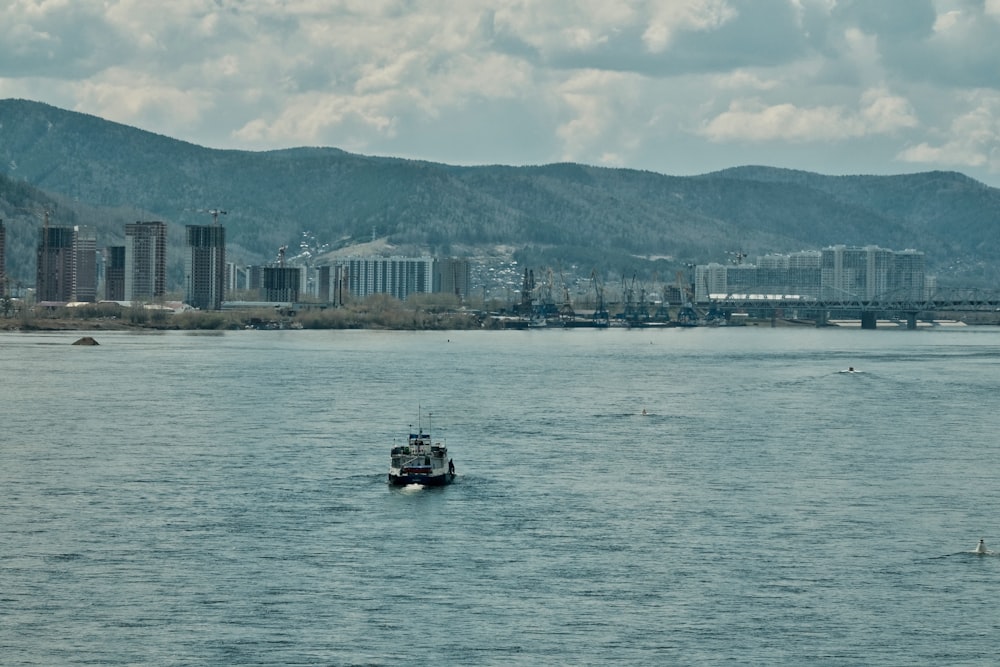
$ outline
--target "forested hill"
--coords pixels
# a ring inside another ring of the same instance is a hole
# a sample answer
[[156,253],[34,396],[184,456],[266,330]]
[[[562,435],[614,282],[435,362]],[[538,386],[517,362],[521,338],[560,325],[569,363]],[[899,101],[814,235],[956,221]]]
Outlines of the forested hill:
[[[584,275],[595,269],[608,275],[655,270],[665,276],[691,262],[725,261],[729,252],[740,250],[751,255],[819,248],[836,244],[922,249],[942,285],[982,286],[1000,284],[1000,229],[1000,192],[958,173],[936,172],[891,176],[833,176],[765,167],[740,167],[694,177],[674,177],[649,172],[565,164],[525,167],[495,166],[466,167],[352,154],[333,148],[299,148],[262,152],[209,149],[87,115],[25,100],[0,100],[0,175],[0,212],[16,247],[31,247],[38,233],[27,234],[42,207],[53,211],[53,224],[95,224],[101,246],[122,242],[122,221],[156,218],[170,223],[173,261],[180,261],[183,224],[208,224],[207,209],[224,208],[231,260],[243,263],[270,261],[282,245],[298,248],[303,232],[311,232],[318,244],[336,248],[384,237],[399,253],[483,254],[511,248],[526,265],[575,267]],[[31,264],[18,262],[8,250],[8,265],[23,273]]]

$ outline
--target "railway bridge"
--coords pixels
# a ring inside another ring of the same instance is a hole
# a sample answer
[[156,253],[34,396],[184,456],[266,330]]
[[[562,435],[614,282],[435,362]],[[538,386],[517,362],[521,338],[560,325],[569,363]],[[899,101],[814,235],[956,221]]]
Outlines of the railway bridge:
[[924,299],[897,297],[890,293],[869,299],[846,294],[838,298],[822,298],[782,295],[731,294],[727,295],[712,294],[709,301],[697,304],[703,308],[710,308],[725,314],[727,318],[734,312],[740,312],[763,319],[778,317],[814,320],[819,327],[834,319],[860,319],[862,329],[875,329],[877,320],[882,319],[905,320],[907,329],[916,329],[918,320],[948,317],[956,318],[969,313],[1000,312],[1000,290],[964,289],[938,289],[934,294]]

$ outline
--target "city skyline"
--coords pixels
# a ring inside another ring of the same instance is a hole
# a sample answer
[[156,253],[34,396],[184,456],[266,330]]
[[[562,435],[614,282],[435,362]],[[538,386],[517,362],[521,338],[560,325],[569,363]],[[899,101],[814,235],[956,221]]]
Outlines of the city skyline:
[[[449,293],[464,301],[476,290],[505,289],[502,284],[473,284],[469,259],[457,258],[358,256],[343,257],[315,266],[285,266],[283,254],[277,264],[240,267],[226,260],[224,227],[213,225],[186,225],[185,302],[198,309],[220,310],[228,291],[258,290],[265,302],[294,302],[306,295],[340,306],[346,293],[355,298],[387,293],[403,301],[412,293]],[[838,300],[892,298],[929,299],[937,285],[934,276],[926,274],[926,253],[915,249],[893,250],[874,245],[860,246],[833,245],[822,249],[761,255],[753,262],[743,263],[746,253],[736,253],[732,264],[711,263],[691,265],[693,297],[700,304],[727,295],[816,298]],[[43,302],[150,301],[165,297],[166,224],[162,222],[139,222],[126,224],[127,246],[98,247],[95,231],[86,227],[45,226],[41,232],[37,252],[36,300]],[[5,260],[4,227],[0,221],[0,268]]]

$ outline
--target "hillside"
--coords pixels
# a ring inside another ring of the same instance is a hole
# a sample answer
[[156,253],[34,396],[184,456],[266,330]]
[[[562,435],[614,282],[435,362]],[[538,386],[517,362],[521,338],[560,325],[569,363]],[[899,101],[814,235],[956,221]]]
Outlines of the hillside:
[[137,219],[159,219],[170,223],[172,284],[179,284],[184,224],[208,224],[207,208],[224,208],[231,260],[241,263],[270,262],[281,245],[298,248],[304,232],[311,232],[318,245],[333,249],[382,238],[399,252],[488,254],[494,247],[510,247],[524,266],[574,266],[586,276],[594,269],[609,276],[656,271],[666,276],[690,262],[725,261],[728,252],[740,249],[752,256],[845,244],[921,249],[927,253],[929,267],[943,285],[980,286],[1000,285],[1000,245],[996,242],[1000,215],[1000,192],[957,173],[936,172],[894,176],[832,176],[764,167],[740,167],[694,177],[674,177],[649,172],[565,164],[525,167],[493,166],[467,167],[351,154],[334,148],[297,148],[264,152],[229,151],[205,148],[90,116],[24,100],[0,100],[0,176],[0,215],[8,221],[8,272],[26,280],[32,275],[39,209],[52,209],[53,224],[95,224],[102,246],[122,242],[122,223]]

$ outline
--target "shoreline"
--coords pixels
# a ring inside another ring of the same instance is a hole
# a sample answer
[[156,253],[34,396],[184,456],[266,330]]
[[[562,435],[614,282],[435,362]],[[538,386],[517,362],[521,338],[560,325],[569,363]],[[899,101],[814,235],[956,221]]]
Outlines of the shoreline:
[[[313,330],[454,331],[463,330],[524,331],[524,327],[504,327],[501,321],[490,318],[483,320],[471,316],[453,317],[437,317],[431,314],[402,321],[387,322],[384,318],[374,317],[369,319],[362,317],[327,322],[290,320],[283,322],[264,322],[234,318],[220,318],[209,313],[207,318],[188,317],[181,321],[134,322],[115,319],[62,318],[34,317],[26,320],[18,318],[0,318],[0,333],[98,332],[103,331],[127,332],[162,331]],[[818,327],[812,320],[762,319],[728,326],[703,325],[693,328],[824,328],[854,330],[860,330],[860,321],[839,321],[826,327]],[[982,326],[1000,326],[1000,317],[956,319],[943,318],[919,323],[916,330],[947,329]],[[880,320],[876,330],[907,329],[900,322]],[[613,325],[607,328],[644,330],[678,328],[669,326],[633,327]],[[551,330],[568,329],[573,327],[541,326],[530,330]]]

